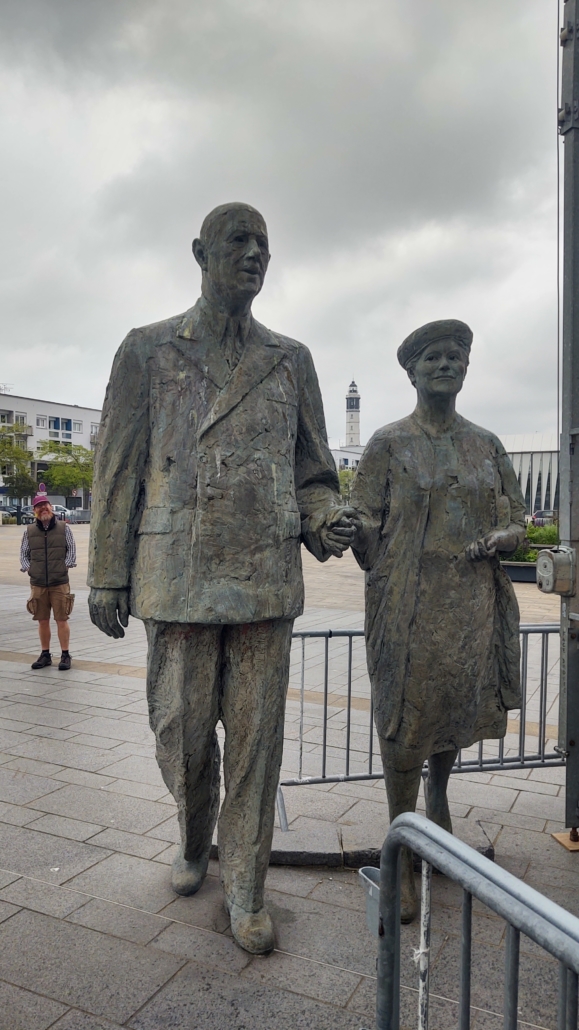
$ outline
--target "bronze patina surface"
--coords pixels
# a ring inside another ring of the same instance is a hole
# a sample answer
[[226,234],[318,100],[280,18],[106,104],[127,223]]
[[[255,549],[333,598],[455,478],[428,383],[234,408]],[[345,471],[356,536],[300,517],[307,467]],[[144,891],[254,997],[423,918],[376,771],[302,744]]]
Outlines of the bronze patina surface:
[[306,347],[255,322],[250,304],[261,288],[270,258],[266,225],[260,213],[246,204],[228,204],[209,213],[192,248],[202,272],[202,296],[187,313],[130,332],[116,356],[104,404],[96,458],[89,560],[89,607],[93,623],[110,636],[122,636],[130,614],[145,621],[149,645],[147,688],[151,726],[156,735],[158,764],[178,806],[182,846],[173,866],[173,887],[180,894],[194,894],[204,881],[219,804],[220,755],[214,726],[221,720],[225,729],[225,798],[219,823],[221,873],[234,936],[243,947],[255,953],[271,950],[274,940],[271,922],[263,907],[263,888],[273,834],[274,806],[283,746],[283,723],[293,619],[303,611],[301,541],[321,561],[344,552],[355,532],[339,497],[337,472],[328,446],[321,397],[312,358]]
[[[363,522],[353,547],[359,563],[366,572],[366,644],[376,723],[385,771],[391,818],[415,808],[423,762],[429,760],[427,815],[446,829],[452,829],[445,790],[458,749],[480,740],[505,736],[508,710],[520,707],[519,658],[519,612],[512,584],[500,566],[499,552],[513,552],[525,534],[525,504],[512,466],[498,437],[457,415],[454,405],[467,371],[472,332],[464,323],[449,319],[421,327],[403,342],[398,355],[418,393],[417,407],[411,415],[375,432],[361,460],[351,498]],[[416,908],[413,882],[407,861],[402,917],[411,918]]]

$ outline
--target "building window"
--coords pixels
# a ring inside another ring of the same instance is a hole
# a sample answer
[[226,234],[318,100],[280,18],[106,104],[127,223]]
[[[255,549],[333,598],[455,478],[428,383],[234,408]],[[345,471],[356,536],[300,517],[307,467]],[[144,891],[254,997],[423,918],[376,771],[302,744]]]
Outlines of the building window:
[[82,433],[83,429],[83,423],[80,421],[73,421],[72,427],[73,431],[74,432],[78,433]]
[[71,433],[72,430],[72,420],[65,418],[61,418],[61,429]]
[[47,424],[47,420],[46,416],[36,415],[36,424],[37,428],[46,429]]
[[15,441],[15,446],[20,449],[25,450],[27,450],[27,445],[25,440],[17,439]]
[[15,413],[15,424],[20,425],[27,425],[27,417],[26,413]]
[[49,432],[49,438],[54,439],[59,439],[60,435],[61,434],[57,431],[51,430]]
[[99,430],[99,424],[91,424],[91,435],[97,435]]
[[57,417],[49,417],[49,430],[60,430],[60,419]]
[[65,440],[70,440],[72,437],[72,433],[63,431],[61,435],[62,439]]

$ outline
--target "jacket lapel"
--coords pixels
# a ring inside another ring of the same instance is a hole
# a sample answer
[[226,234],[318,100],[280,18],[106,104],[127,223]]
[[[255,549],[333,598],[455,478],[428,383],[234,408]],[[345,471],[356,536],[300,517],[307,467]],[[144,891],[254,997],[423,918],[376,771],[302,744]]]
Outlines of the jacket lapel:
[[253,320],[251,331],[239,362],[217,398],[213,406],[199,427],[199,437],[206,433],[211,426],[225,417],[257,385],[263,381],[272,370],[285,356],[285,350],[265,327]]
[[194,307],[187,312],[177,330],[177,336],[170,343],[190,362],[196,366],[202,374],[208,378],[220,389],[224,387],[230,375],[230,371],[214,333],[208,331],[203,314],[202,303],[200,299]]

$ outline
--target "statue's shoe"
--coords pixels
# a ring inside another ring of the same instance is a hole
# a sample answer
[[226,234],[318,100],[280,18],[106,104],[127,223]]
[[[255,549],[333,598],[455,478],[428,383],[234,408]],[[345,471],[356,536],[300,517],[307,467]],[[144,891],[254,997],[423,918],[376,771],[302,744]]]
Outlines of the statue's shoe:
[[252,954],[260,955],[270,953],[275,948],[275,937],[273,923],[265,907],[254,913],[248,912],[236,905],[226,900],[226,907],[230,915],[232,935],[241,948]]
[[178,895],[189,896],[195,894],[203,884],[206,875],[208,864],[208,859],[194,862],[187,861],[184,857],[182,847],[180,847],[172,865],[172,876],[171,880],[173,889]]

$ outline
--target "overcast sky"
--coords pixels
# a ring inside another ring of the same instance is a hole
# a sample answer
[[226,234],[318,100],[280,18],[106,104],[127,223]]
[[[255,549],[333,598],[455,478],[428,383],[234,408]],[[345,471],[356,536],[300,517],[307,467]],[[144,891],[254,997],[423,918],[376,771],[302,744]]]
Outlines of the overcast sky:
[[0,377],[16,394],[94,406],[101,404],[114,352],[129,329],[187,310],[199,294],[200,275],[189,248],[205,214],[218,203],[243,200],[262,210],[268,224],[272,261],[254,312],[263,323],[310,346],[320,378],[330,438],[345,437],[345,392],[354,376],[362,396],[362,437],[411,411],[415,395],[395,357],[400,340],[426,320],[460,317],[475,330],[471,364],[459,407],[465,416],[501,434],[555,429],[556,291],[556,0],[485,0],[476,4],[445,0],[164,0],[4,0],[0,13],[1,278]]

